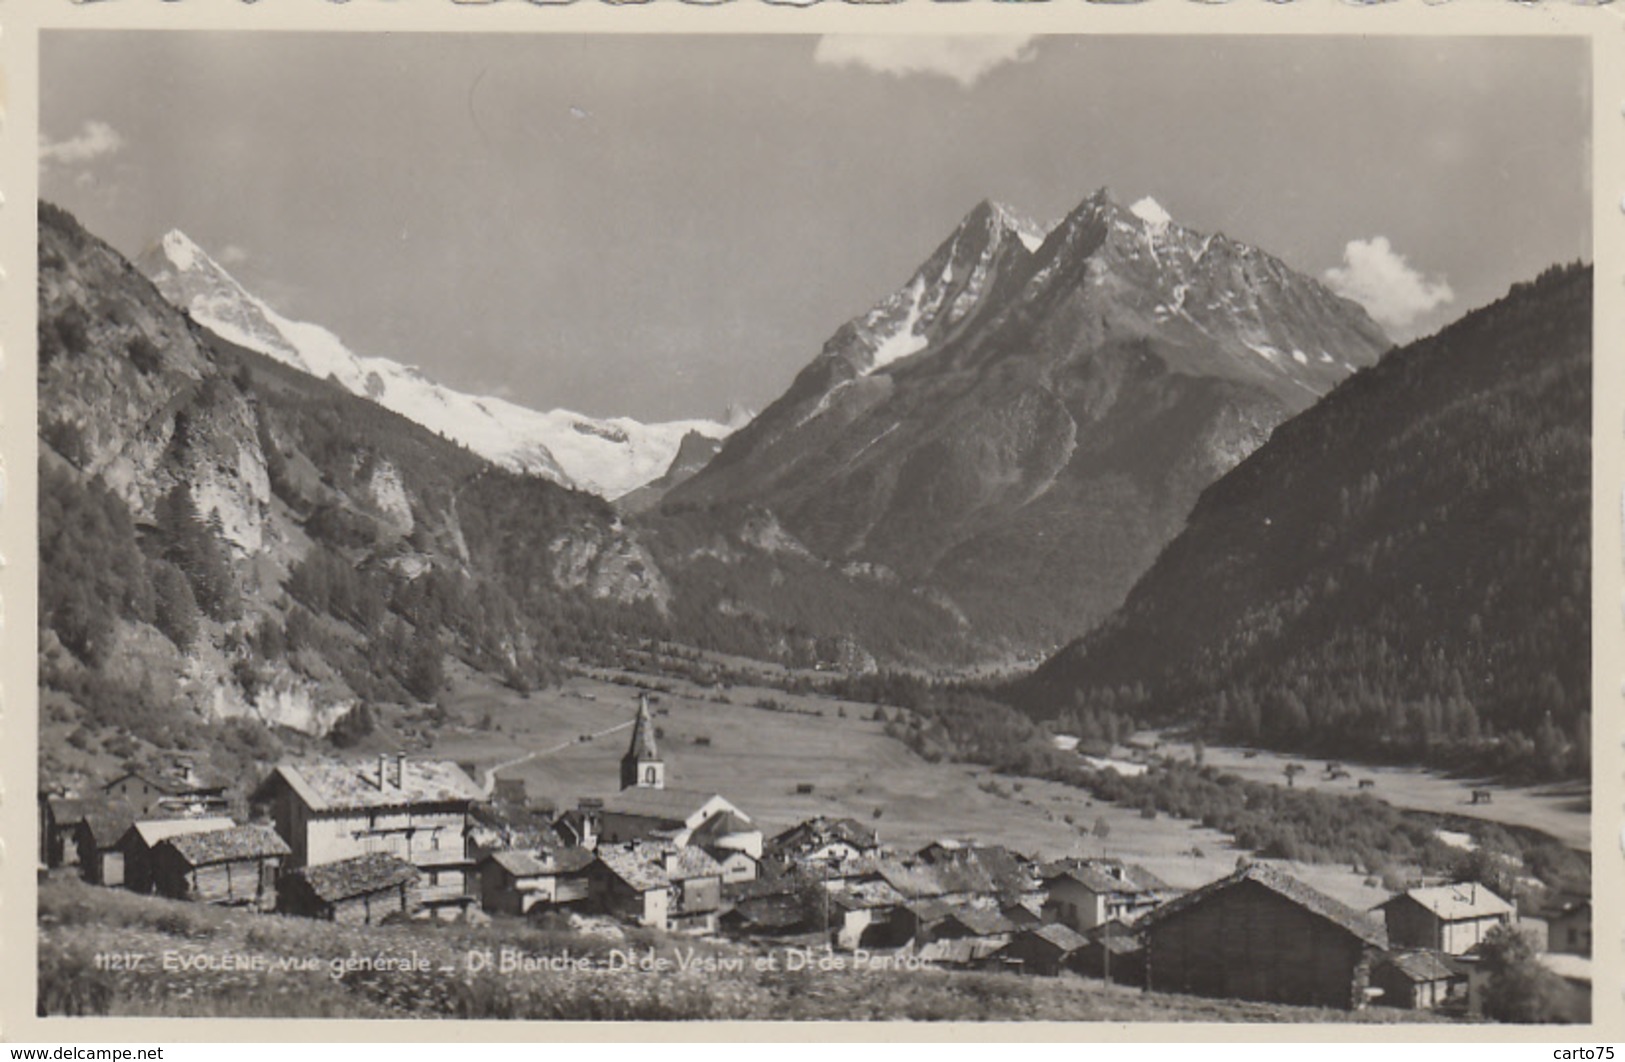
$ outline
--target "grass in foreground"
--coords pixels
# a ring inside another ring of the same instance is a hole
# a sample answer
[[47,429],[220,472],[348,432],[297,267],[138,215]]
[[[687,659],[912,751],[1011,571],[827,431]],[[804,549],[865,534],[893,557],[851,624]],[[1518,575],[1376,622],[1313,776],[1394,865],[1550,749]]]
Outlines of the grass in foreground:
[[[1077,977],[1047,978],[940,971],[757,971],[748,948],[633,930],[621,940],[500,922],[486,927],[415,924],[366,928],[236,912],[146,897],[70,882],[46,882],[40,889],[39,1013],[46,1015],[587,1020],[773,1020],[1320,1022],[1436,1021],[1431,1015],[1380,1008],[1357,1013],[1149,993]],[[563,955],[602,964],[616,954],[664,958],[673,966],[660,972],[632,969],[510,972],[473,968],[468,955],[506,947],[534,955]],[[737,970],[677,969],[680,957],[742,960]],[[98,955],[146,955],[138,973],[108,969]],[[358,959],[372,959],[372,970],[334,967]],[[311,968],[275,969],[282,959],[308,963]],[[412,968],[380,970],[380,958]]]

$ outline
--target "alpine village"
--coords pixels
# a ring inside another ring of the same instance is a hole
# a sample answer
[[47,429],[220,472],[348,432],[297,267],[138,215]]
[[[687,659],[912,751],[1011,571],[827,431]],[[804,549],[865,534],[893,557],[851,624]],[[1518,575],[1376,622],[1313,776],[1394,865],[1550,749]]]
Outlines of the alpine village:
[[[1124,208],[1103,188],[1050,226],[982,202],[900,290],[844,326],[768,409],[672,429],[476,402],[274,311],[178,231],[132,263],[48,203],[39,216],[40,601],[39,1000],[40,1014],[519,1018],[1579,1022],[1590,1016],[1590,267],[1557,265],[1429,337],[1395,348],[1363,310],[1258,248],[1185,228],[1149,199]],[[616,462],[652,446],[662,463],[638,476]]]

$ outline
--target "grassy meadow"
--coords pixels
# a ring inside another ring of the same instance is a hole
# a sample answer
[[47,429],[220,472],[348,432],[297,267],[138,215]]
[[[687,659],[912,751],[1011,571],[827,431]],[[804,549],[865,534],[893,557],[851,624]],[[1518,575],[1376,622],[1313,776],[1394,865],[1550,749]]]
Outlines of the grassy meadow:
[[[346,927],[287,917],[251,914],[136,895],[70,881],[47,881],[40,888],[39,1014],[69,1016],[529,1019],[533,1020],[950,1021],[1408,1022],[1438,1020],[1429,1015],[1378,1007],[1358,1013],[1150,993],[1070,975],[1052,979],[993,973],[860,969],[757,970],[755,960],[766,953],[730,943],[699,941],[641,930],[546,928],[500,919],[487,926],[416,923],[376,927]],[[560,970],[499,969],[503,948],[529,956],[570,957],[591,967]],[[144,957],[136,971],[108,968],[108,955]],[[468,956],[488,951],[498,958],[492,968],[478,969]],[[640,969],[638,959],[666,961],[664,970]]]

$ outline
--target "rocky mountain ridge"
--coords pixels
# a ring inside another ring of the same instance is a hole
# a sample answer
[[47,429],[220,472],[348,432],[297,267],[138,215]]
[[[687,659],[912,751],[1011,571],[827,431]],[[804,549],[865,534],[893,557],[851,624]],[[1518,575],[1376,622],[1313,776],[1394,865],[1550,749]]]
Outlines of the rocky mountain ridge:
[[1261,444],[1276,427],[1356,369],[1373,364],[1390,343],[1364,310],[1267,254],[1223,236],[1199,234],[1176,223],[1151,200],[1122,208],[1102,188],[1048,230],[1018,223],[1007,208],[978,204],[901,289],[838,330],[782,397],[727,441],[704,470],[669,491],[661,511],[690,518],[698,511],[727,526],[765,506],[813,553],[833,563],[879,564],[934,595],[989,641],[1028,650],[1074,635],[1107,614],[1178,529],[1199,491]]

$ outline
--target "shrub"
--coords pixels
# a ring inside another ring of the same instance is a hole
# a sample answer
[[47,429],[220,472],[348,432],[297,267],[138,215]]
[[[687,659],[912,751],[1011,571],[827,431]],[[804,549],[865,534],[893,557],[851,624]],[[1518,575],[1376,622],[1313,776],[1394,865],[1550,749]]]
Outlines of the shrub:
[[161,351],[148,337],[143,334],[133,337],[126,346],[126,354],[136,369],[144,375],[152,375],[161,369],[163,361]]
[[1580,1021],[1568,984],[1540,963],[1529,939],[1516,929],[1500,925],[1487,934],[1481,946],[1484,965],[1488,978],[1484,1000],[1484,1014],[1494,1020],[1518,1023],[1541,1023]]

